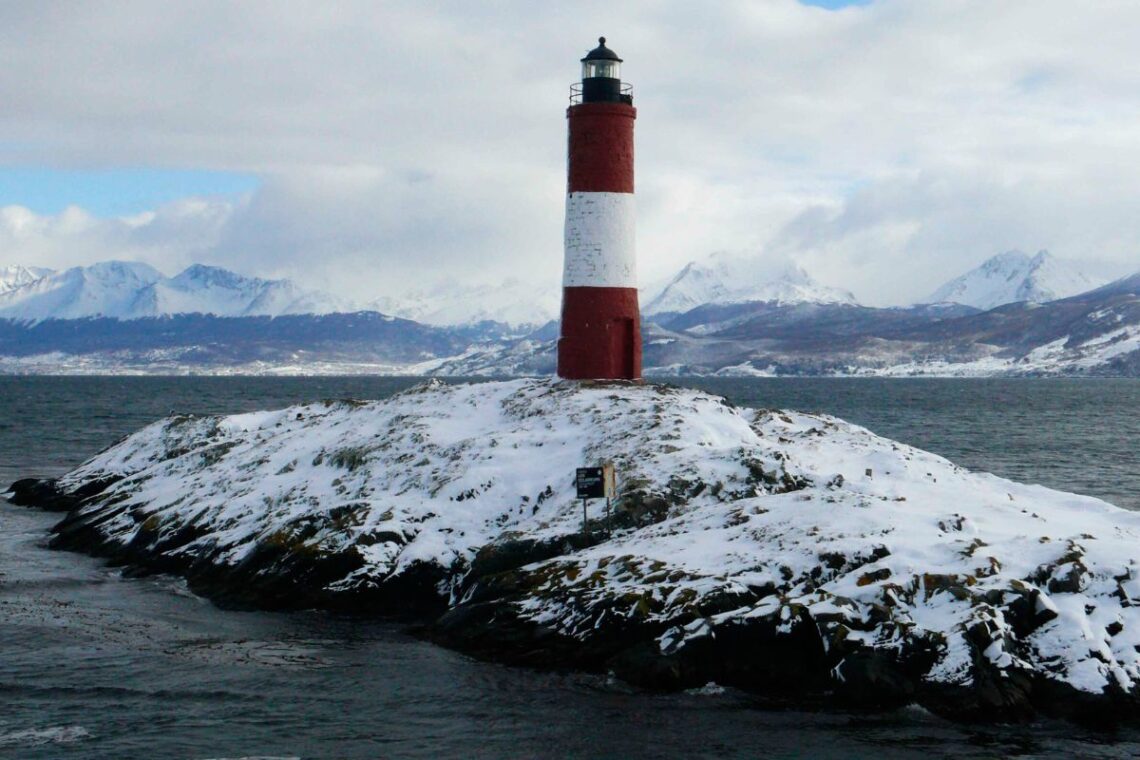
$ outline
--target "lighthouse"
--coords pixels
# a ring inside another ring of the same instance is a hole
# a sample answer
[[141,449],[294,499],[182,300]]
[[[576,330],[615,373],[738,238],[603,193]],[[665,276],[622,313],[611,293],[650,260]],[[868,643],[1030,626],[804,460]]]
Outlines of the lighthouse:
[[572,86],[568,118],[568,179],[564,239],[563,291],[557,372],[564,379],[640,379],[642,357],[636,276],[633,131],[636,114],[629,85],[623,85],[620,78],[621,57],[607,47],[604,39],[582,59],[582,83]]

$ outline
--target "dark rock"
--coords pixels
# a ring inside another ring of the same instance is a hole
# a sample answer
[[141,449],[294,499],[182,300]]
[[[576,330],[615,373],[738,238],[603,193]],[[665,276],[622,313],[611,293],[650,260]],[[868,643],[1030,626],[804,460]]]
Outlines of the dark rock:
[[49,479],[45,480],[31,478],[15,481],[9,488],[9,501],[14,504],[22,506],[34,506],[47,511],[69,511],[77,504],[79,500],[58,490],[56,479]]
[[60,490],[57,479],[22,479],[15,482],[9,487],[11,503],[22,506],[32,506],[48,511],[66,512],[74,509],[86,500],[100,494],[112,485],[120,481],[122,477],[113,476],[104,478],[90,480],[70,493]]
[[1014,597],[1005,605],[1004,612],[1005,618],[1019,638],[1023,639],[1041,626],[1057,617],[1057,613],[1041,604],[1041,593],[1038,589],[1027,586],[1023,588],[1012,588],[1005,592],[997,593],[1004,598]]
[[744,689],[779,702],[801,704],[822,699],[835,686],[830,674],[832,664],[826,655],[816,624],[802,611],[792,622],[788,632],[778,630],[779,622],[775,617],[733,622],[718,626],[707,635],[685,641],[676,651],[664,654],[655,640],[642,642],[626,649],[606,663],[619,678],[639,686],[658,689],[694,688],[713,681],[719,684]]
[[1078,593],[1084,585],[1084,581],[1088,569],[1079,561],[1074,561],[1061,565],[1054,569],[1052,576],[1048,580],[1047,587],[1050,593]]
[[496,541],[481,548],[473,559],[468,576],[472,581],[516,569],[525,565],[559,556],[587,546],[585,538],[579,534],[572,534],[567,536],[546,540],[524,539],[512,539]]
[[836,688],[837,694],[846,704],[863,709],[893,709],[913,702],[917,690],[915,680],[909,676],[898,660],[884,652],[862,650],[845,657],[836,668],[836,673],[841,681]]
[[123,515],[125,508],[110,502],[76,509],[54,527],[50,547],[76,550],[110,559],[112,563],[131,568],[136,574],[165,573],[184,576],[191,590],[224,608],[293,610],[315,608],[399,617],[434,616],[446,609],[448,599],[438,590],[451,573],[446,569],[426,563],[416,563],[402,572],[363,589],[339,590],[328,587],[363,565],[354,547],[336,551],[326,550],[311,541],[325,524],[308,518],[274,533],[261,542],[236,565],[228,564],[219,556],[224,548],[212,543],[203,543],[190,552],[175,551],[204,538],[204,532],[196,524],[162,525],[156,518],[137,515],[135,533],[125,544],[107,539],[100,526]]
[[542,668],[576,667],[589,670],[598,669],[601,659],[590,660],[590,650],[584,648],[575,640],[561,635],[551,629],[521,620],[498,601],[460,605],[448,611],[422,630],[424,637],[438,644],[459,650],[482,659],[510,664]]

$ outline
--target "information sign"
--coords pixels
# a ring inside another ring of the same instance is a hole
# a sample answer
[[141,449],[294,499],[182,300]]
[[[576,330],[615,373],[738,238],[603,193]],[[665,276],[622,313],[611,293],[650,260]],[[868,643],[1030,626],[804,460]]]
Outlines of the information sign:
[[577,498],[583,499],[606,498],[606,485],[603,467],[589,467],[587,468],[576,468],[576,482]]

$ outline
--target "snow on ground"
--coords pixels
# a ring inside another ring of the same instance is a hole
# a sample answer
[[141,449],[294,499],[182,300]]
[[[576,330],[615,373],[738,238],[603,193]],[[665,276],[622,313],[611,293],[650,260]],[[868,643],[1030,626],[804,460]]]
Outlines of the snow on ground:
[[[674,651],[727,625],[758,618],[790,621],[808,611],[828,645],[890,651],[922,639],[937,650],[926,680],[946,684],[970,683],[973,651],[996,670],[1027,669],[1093,694],[1113,685],[1130,691],[1140,679],[1140,515],[1097,500],[966,471],[945,460],[828,416],[740,409],[704,392],[649,385],[581,385],[550,380],[519,380],[472,385],[428,383],[379,402],[333,401],[229,417],[176,417],[157,422],[96,456],[60,481],[66,490],[110,475],[123,478],[79,511],[103,518],[97,529],[108,540],[125,546],[140,533],[189,532],[196,538],[174,550],[232,567],[266,544],[304,553],[356,552],[360,566],[329,584],[330,591],[365,590],[426,562],[452,571],[439,593],[454,591],[480,548],[506,539],[562,540],[578,531],[582,512],[573,490],[573,470],[611,458],[617,465],[623,509],[657,513],[619,528],[596,544],[521,568],[534,585],[515,603],[517,615],[572,637],[587,639],[609,616],[622,615],[668,626],[658,640],[662,652]],[[738,606],[703,614],[709,599],[739,599]]]
[[[355,518],[342,539],[350,542],[369,532],[396,531],[409,540],[399,553],[402,563],[423,557],[447,565],[459,558],[469,559],[477,549],[511,526],[534,535],[557,535],[573,530],[579,518],[570,485],[574,469],[605,454],[621,462],[627,479],[647,477],[646,468],[729,482],[742,481],[748,474],[743,464],[692,458],[713,440],[735,440],[748,433],[745,420],[726,411],[714,417],[699,414],[695,405],[634,404],[647,395],[641,387],[574,393],[570,387],[539,380],[456,386],[431,384],[380,402],[334,402],[225,418],[176,418],[153,424],[65,477],[65,485],[114,474],[132,474],[115,492],[131,494],[125,503],[142,506],[149,515],[204,510],[197,522],[211,526],[210,542],[219,536],[212,528],[224,525],[225,561],[236,563],[260,536],[311,512],[350,508]],[[374,557],[372,572],[380,577],[396,569],[388,555]],[[679,441],[651,454],[649,442],[659,437]],[[700,439],[682,442],[678,430],[705,430]],[[122,514],[118,527],[127,532],[137,527],[133,517]],[[675,402],[676,391],[661,391],[662,401]],[[735,428],[736,436],[722,432],[721,427]]]
[[[968,472],[935,455],[894,443],[835,418],[780,412],[762,412],[751,425],[766,454],[783,453],[789,474],[813,484],[805,489],[737,500],[722,510],[688,510],[664,522],[579,553],[572,561],[574,582],[560,582],[558,593],[584,596],[572,607],[554,607],[538,598],[525,605],[534,619],[576,635],[597,624],[589,612],[602,595],[648,598],[653,614],[664,621],[679,617],[677,608],[712,594],[746,594],[757,586],[779,589],[758,605],[748,604],[701,622],[722,626],[736,620],[806,609],[819,621],[842,611],[842,627],[833,624],[827,632],[877,648],[898,646],[903,636],[945,638],[945,647],[929,679],[949,683],[968,683],[971,676],[966,632],[980,621],[996,634],[984,653],[997,667],[1043,668],[1079,689],[1097,694],[1110,685],[1131,688],[1140,676],[1140,611],[1131,605],[1140,590],[1140,574],[1135,548],[1140,535],[1140,516],[1094,499]],[[1000,606],[1008,597],[1031,594],[1037,608],[1058,614],[1022,641],[1014,641]],[[663,651],[709,633],[710,626],[689,624],[668,630],[660,639]],[[875,609],[890,609],[890,626],[868,626]],[[590,588],[601,573],[607,583]],[[635,558],[614,564],[613,556]]]

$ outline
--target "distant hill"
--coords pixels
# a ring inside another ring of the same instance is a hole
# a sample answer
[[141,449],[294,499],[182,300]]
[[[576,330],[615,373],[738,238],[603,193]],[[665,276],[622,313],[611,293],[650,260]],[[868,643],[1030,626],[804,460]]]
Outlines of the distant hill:
[[94,369],[113,371],[117,367],[146,365],[195,367],[205,370],[254,363],[283,367],[311,365],[319,362],[380,363],[406,368],[428,360],[459,354],[484,337],[476,333],[437,328],[372,312],[336,314],[232,317],[192,314],[122,320],[112,318],[52,319],[35,322],[0,320],[0,357],[11,357],[13,366],[30,357],[53,355],[66,366],[68,357],[81,358]]

